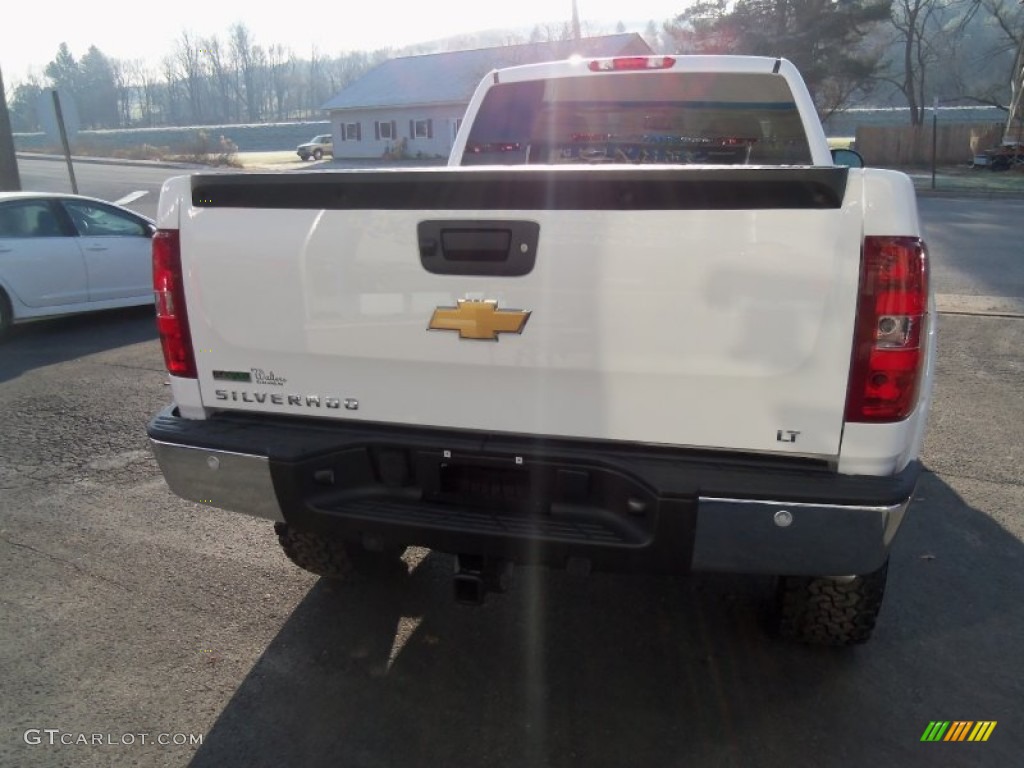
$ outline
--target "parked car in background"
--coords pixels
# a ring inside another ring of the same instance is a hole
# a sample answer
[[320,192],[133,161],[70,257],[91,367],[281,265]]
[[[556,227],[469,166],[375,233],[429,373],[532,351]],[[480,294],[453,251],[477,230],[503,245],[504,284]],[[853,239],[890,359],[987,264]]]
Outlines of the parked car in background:
[[155,229],[151,220],[125,208],[97,199],[76,195],[27,192],[2,192],[0,196],[0,336],[16,323],[57,315],[153,303],[151,272],[151,237]]
[[330,134],[316,136],[309,142],[299,145],[297,149],[297,153],[303,161],[307,160],[311,157],[315,160],[320,160],[325,155],[333,155],[333,140]]

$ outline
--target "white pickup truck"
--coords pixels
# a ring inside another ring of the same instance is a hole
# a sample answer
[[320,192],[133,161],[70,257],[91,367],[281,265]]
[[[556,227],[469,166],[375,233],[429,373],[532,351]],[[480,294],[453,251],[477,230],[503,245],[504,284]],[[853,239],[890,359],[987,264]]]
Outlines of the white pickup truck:
[[804,82],[789,61],[757,57],[658,56],[569,61],[504,69],[487,74],[471,101],[447,168],[266,174],[200,174],[168,180],[162,189],[153,253],[158,322],[174,400],[147,428],[169,488],[187,499],[272,520],[284,552],[301,567],[334,579],[395,564],[406,546],[421,546],[456,555],[455,596],[471,604],[502,585],[510,563],[599,569],[759,573],[777,576],[777,631],[792,640],[840,646],[868,640],[881,603],[890,548],[916,485],[934,363],[935,316],[913,187],[903,173],[840,165],[831,154]]

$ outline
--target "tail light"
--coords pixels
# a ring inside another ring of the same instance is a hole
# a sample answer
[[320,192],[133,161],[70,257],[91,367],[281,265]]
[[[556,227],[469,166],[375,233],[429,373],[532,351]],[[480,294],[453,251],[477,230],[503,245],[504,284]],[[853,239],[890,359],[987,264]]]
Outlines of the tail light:
[[186,310],[178,230],[160,229],[152,237],[153,282],[156,310],[156,320],[167,370],[172,375],[185,378],[196,378],[197,374]]
[[928,269],[926,248],[920,238],[868,236],[864,239],[853,355],[845,415],[846,421],[872,423],[895,422],[907,417],[916,405],[924,358],[923,344],[927,314]]
[[609,59],[599,59],[590,61],[588,67],[591,71],[598,72],[623,71],[635,71],[651,69],[669,69],[675,64],[675,58],[668,56],[636,56],[634,57],[621,57]]

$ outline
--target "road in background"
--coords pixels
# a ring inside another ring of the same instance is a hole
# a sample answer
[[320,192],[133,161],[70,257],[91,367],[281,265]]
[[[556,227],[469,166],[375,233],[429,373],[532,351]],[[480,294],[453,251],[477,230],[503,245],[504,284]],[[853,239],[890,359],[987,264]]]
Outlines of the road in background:
[[[126,207],[151,218],[155,218],[160,189],[164,180],[173,176],[188,173],[188,169],[176,169],[139,165],[78,162],[74,165],[79,194],[115,201],[133,192],[143,191],[147,194]],[[18,158],[23,190],[29,191],[60,192],[71,193],[71,188],[66,166],[63,161]]]
[[[141,191],[147,194],[125,207],[155,219],[160,187],[167,178],[199,171],[208,172],[235,172],[239,169],[224,169],[189,167],[169,167],[165,165],[140,162],[120,163],[105,160],[101,162],[75,162],[75,174],[80,194],[91,196],[110,201],[116,201],[133,192]],[[27,191],[72,192],[64,159],[31,158],[21,154],[18,159],[23,189]],[[245,153],[243,158],[248,170],[270,170],[321,169],[329,167],[329,163],[303,163],[291,152]]]
[[1024,242],[1021,225],[1024,220],[1024,200],[962,200],[943,198],[924,198],[918,202],[933,265],[933,280],[940,297],[940,308],[949,311],[1000,310],[1004,313],[1024,315]]

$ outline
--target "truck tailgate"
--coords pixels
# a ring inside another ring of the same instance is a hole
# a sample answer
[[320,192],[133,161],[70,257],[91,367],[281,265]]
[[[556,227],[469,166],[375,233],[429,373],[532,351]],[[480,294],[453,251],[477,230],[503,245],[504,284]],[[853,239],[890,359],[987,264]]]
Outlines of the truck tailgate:
[[575,168],[471,169],[193,177],[179,219],[186,296],[203,404],[210,408],[559,436],[830,457],[839,453],[857,299],[862,219],[860,177],[840,168]]

